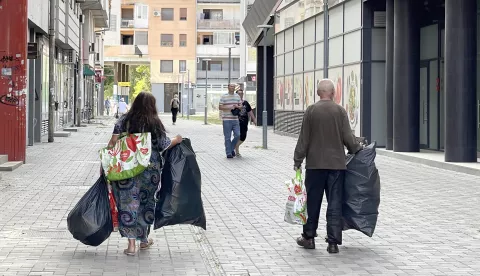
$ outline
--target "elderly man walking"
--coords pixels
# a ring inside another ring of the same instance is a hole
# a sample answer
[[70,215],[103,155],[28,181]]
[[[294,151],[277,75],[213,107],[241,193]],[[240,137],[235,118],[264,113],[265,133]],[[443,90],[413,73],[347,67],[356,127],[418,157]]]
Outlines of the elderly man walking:
[[339,253],[338,245],[342,245],[342,230],[343,226],[342,215],[342,198],[346,163],[344,145],[352,153],[358,152],[362,147],[357,141],[350,127],[346,111],[343,107],[334,102],[335,88],[334,84],[331,80],[325,79],[318,84],[317,93],[321,100],[308,107],[304,115],[302,126],[294,154],[294,170],[300,169],[304,159],[306,158],[306,173],[305,184],[307,192],[307,207],[308,217],[307,222],[303,227],[303,235],[297,239],[297,244],[307,249],[315,249],[315,238],[317,234],[318,223],[323,196],[326,192],[328,204],[327,209],[327,240],[328,244],[327,251],[331,253]]

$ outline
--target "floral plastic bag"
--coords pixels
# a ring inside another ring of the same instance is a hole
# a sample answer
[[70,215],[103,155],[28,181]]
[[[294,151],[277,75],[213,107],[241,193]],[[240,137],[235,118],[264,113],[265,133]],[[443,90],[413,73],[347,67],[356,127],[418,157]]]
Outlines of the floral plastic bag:
[[287,187],[288,191],[288,197],[286,205],[285,217],[284,218],[285,222],[292,224],[298,225],[302,225],[306,224],[307,218],[307,196],[305,187],[302,178],[301,170],[297,170],[295,178],[290,181],[286,182]]
[[134,134],[127,134],[120,137],[113,148],[103,148],[100,152],[100,157],[107,179],[111,181],[117,181],[132,178],[143,172],[150,165],[151,149],[151,133],[136,133]]

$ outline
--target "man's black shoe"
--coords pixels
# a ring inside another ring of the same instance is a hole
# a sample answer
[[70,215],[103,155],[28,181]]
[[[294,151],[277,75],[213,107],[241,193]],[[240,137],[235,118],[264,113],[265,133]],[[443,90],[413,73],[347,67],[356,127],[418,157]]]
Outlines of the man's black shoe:
[[337,245],[338,244],[333,243],[329,243],[327,248],[327,252],[331,254],[334,254],[339,253],[339,249]]
[[301,237],[297,238],[297,240],[296,240],[298,245],[304,247],[306,249],[315,249],[315,243],[314,238],[308,239],[304,238],[303,234]]

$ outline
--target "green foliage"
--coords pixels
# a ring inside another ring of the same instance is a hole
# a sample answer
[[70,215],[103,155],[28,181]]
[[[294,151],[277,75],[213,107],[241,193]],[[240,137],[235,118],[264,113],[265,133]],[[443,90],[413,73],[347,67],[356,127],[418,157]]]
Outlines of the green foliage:
[[104,98],[107,99],[107,98],[112,99],[113,97],[113,91],[114,79],[114,75],[113,68],[107,67],[105,67],[104,72],[104,74],[106,78],[104,82]]
[[151,81],[150,66],[148,65],[139,65],[141,66],[132,67],[130,70],[130,81],[131,79],[130,98],[132,102],[140,92],[151,92]]

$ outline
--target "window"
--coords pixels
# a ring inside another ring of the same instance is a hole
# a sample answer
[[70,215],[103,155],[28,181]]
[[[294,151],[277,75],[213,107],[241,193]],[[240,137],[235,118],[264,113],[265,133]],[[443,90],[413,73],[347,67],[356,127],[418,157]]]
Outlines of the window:
[[164,47],[173,47],[173,34],[161,34],[161,46]]
[[213,35],[204,35],[203,38],[203,43],[201,44],[206,45],[213,45]]
[[180,20],[182,21],[186,21],[187,19],[187,9],[185,8],[180,8]]
[[114,32],[117,31],[117,15],[112,14],[110,17],[110,22],[109,26],[110,30],[108,30]]
[[70,0],[70,9],[73,10],[73,4],[74,0]]
[[161,60],[161,64],[160,69],[161,73],[172,73],[173,71],[173,60]]
[[136,4],[135,7],[135,17],[138,19],[143,20],[147,20],[148,18],[148,6],[146,5]]
[[174,9],[172,8],[162,8],[161,11],[161,19],[164,21],[173,21],[174,19]]
[[185,72],[187,70],[186,61],[187,60],[180,60],[179,63],[179,72]]
[[179,46],[182,47],[186,47],[187,45],[187,35],[185,34],[180,34],[179,37]]
[[202,14],[201,15],[201,19],[214,20],[223,20],[223,10],[219,9],[204,9]]
[[207,63],[202,61],[202,70],[213,71],[222,71],[222,61],[212,61],[208,62],[208,68],[207,68],[206,64]]
[[148,45],[148,31],[135,31],[134,34],[135,45]]

